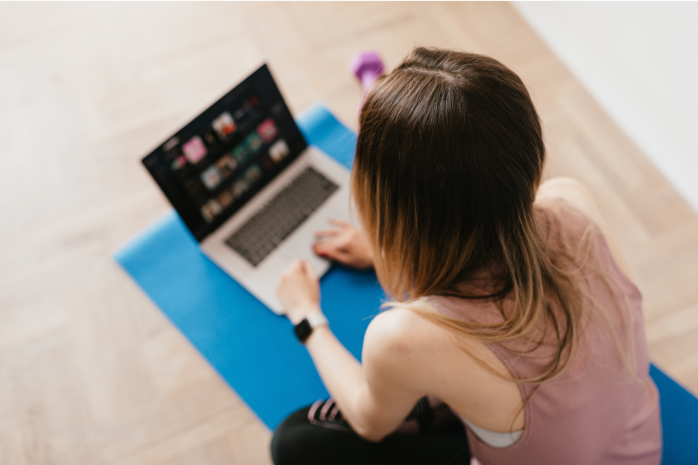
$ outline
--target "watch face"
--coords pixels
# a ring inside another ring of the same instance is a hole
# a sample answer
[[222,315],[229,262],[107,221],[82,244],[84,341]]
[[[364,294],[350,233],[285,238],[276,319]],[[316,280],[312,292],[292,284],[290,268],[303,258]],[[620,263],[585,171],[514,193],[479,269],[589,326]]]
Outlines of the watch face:
[[300,323],[295,326],[294,330],[296,335],[300,342],[304,343],[312,332],[312,328],[310,324],[307,319],[303,319]]

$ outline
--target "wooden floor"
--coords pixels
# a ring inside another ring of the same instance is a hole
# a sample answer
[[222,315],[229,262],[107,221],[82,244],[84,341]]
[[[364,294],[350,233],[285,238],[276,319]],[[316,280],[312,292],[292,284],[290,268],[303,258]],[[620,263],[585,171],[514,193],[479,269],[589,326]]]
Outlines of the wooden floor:
[[469,3],[197,4],[180,3],[0,4],[0,222],[0,464],[269,464],[269,432],[117,265],[109,254],[171,207],[138,161],[178,122],[242,70],[260,58],[267,58],[293,111],[297,114],[320,99],[354,129],[360,89],[345,68],[355,51],[375,48],[392,68],[415,45],[447,46],[493,55],[518,72],[530,89],[544,122],[550,157],[547,175],[572,175],[589,184],[628,254],[645,299],[647,331],[652,359],[686,386],[698,392],[698,217],[508,4]]

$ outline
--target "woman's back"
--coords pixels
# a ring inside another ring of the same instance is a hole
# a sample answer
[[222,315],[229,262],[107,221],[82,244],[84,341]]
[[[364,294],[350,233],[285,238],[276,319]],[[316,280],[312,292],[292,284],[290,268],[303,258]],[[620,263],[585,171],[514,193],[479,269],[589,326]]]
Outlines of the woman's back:
[[[541,464],[659,464],[661,455],[661,437],[657,391],[649,376],[649,366],[639,291],[619,269],[600,230],[567,202],[558,201],[537,212],[537,221],[551,245],[562,248],[582,261],[581,274],[587,279],[589,295],[585,299],[585,310],[577,349],[569,367],[559,375],[539,385],[519,385],[521,398],[526,399],[524,431],[521,439],[512,446],[499,449],[488,445],[469,432],[472,453],[484,464],[534,463]],[[546,329],[539,331],[526,341],[512,340],[506,343],[486,344],[514,378],[525,379],[539,376],[556,352],[555,330],[550,321]],[[436,310],[450,317],[468,321],[489,324],[501,322],[504,318],[498,307],[507,310],[507,299],[499,306],[492,301],[483,301],[453,297],[432,296],[425,299]],[[484,282],[478,280],[462,285],[463,294],[476,295]],[[482,417],[474,419],[453,404],[454,409],[477,425],[484,427]],[[503,431],[516,431],[513,422]],[[539,340],[541,344],[532,343],[530,339]],[[616,282],[619,288],[608,284]]]
[[[341,445],[343,463],[385,463],[383,451],[397,463],[454,463],[454,457],[469,457],[470,449],[483,464],[659,464],[661,444],[657,393],[649,378],[639,292],[619,269],[600,229],[568,203],[541,202],[541,181],[546,155],[542,129],[532,98],[516,73],[490,57],[465,52],[417,48],[393,71],[377,80],[361,110],[351,190],[364,233],[366,251],[393,309],[376,316],[365,334],[361,366],[349,355],[325,325],[307,335],[308,319],[320,313],[317,281],[308,267],[297,262],[283,277],[278,295],[293,322],[306,329],[304,341],[334,401],[293,414],[274,440],[275,457],[315,457],[321,464],[327,455],[316,451],[329,435]],[[517,441],[498,449],[466,434],[453,414],[448,428],[432,435],[430,428],[445,408],[434,411],[422,408],[427,397],[441,399],[482,433],[508,433]],[[351,254],[352,247],[339,246],[342,258]],[[403,428],[411,430],[412,439],[402,440]],[[346,424],[336,424],[339,413]]]

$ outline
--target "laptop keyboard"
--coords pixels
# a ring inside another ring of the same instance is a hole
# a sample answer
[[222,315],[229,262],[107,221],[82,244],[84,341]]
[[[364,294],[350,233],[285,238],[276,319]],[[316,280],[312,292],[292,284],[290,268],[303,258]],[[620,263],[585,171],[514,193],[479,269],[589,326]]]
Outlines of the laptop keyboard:
[[236,251],[255,267],[266,257],[304,221],[328,199],[339,187],[316,170],[309,167],[302,172],[257,213],[224,242]]

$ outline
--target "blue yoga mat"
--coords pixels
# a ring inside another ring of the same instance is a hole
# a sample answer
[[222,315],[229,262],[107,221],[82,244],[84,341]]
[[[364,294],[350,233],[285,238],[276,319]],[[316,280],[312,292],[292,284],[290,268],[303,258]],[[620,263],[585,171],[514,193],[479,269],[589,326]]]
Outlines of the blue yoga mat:
[[[274,314],[200,252],[195,241],[176,213],[172,210],[114,254],[115,258],[161,310],[269,428],[274,429],[289,413],[328,395],[306,350],[297,342],[287,319]],[[360,359],[363,336],[372,316],[378,313],[380,304],[385,297],[372,271],[356,271],[335,265],[321,280],[322,304],[334,333],[350,352]],[[698,465],[698,442],[694,438],[698,429],[695,423],[698,418],[698,399],[653,365],[650,372],[660,392],[664,441],[664,465]],[[349,169],[353,160],[356,136],[344,126],[322,105],[316,105],[300,117],[297,122],[307,141],[332,156]]]
[[663,465],[698,465],[698,441],[696,437],[698,433],[698,399],[655,366],[653,364],[650,368],[650,373],[660,393],[661,416],[663,435]]

